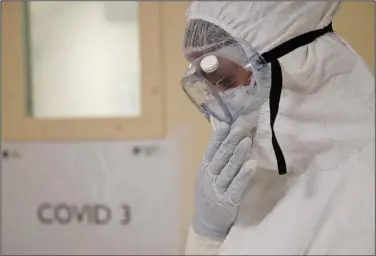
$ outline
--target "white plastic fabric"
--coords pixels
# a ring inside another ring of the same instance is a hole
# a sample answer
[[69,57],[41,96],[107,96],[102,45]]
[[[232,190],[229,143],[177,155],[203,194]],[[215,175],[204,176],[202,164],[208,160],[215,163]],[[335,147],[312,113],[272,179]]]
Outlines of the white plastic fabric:
[[221,247],[222,241],[214,240],[203,237],[198,236],[193,230],[191,227],[189,230],[188,239],[186,245],[185,255],[217,255],[220,247]]
[[[268,103],[262,106],[258,129],[251,154],[258,162],[258,166],[242,204],[238,218],[223,244],[218,248],[218,254],[260,254],[279,255],[283,254],[300,255],[326,254],[371,255],[375,253],[374,241],[375,237],[375,202],[374,101],[374,77],[365,63],[337,34],[327,34],[279,59],[283,74],[283,87],[278,115],[275,125],[275,132],[285,157],[289,174],[282,176],[278,175],[274,152],[272,147]],[[330,23],[340,2],[296,2],[193,2],[187,13],[187,19],[202,19],[213,23],[224,29],[233,36],[245,39],[261,53],[270,49],[300,34],[324,27]],[[199,246],[202,255],[206,246],[204,240],[196,236],[189,244],[190,248]],[[187,252],[196,250],[187,248]],[[211,248],[207,254],[213,254]]]

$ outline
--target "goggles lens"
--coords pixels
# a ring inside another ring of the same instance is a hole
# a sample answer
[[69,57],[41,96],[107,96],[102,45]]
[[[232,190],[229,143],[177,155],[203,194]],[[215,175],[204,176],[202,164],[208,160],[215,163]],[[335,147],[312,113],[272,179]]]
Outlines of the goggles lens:
[[[269,69],[267,64],[263,64],[261,59],[255,53],[248,57],[242,47],[234,46],[222,48],[215,52],[203,55],[192,60],[188,70],[182,80],[182,86],[187,95],[206,117],[213,116],[221,121],[231,125],[239,115],[246,114],[254,110],[268,99],[270,87],[270,82],[265,90],[261,90],[259,82],[265,82],[265,79],[256,79],[259,78],[266,78],[265,71]],[[261,103],[254,100],[258,94],[263,98]]]

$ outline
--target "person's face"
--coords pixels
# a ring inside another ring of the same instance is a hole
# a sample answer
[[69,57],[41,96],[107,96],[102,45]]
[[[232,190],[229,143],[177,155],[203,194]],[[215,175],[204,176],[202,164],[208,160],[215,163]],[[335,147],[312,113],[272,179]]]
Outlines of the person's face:
[[186,54],[185,58],[197,67],[197,72],[200,72],[210,83],[217,88],[214,89],[224,91],[235,88],[239,86],[248,86],[252,77],[252,73],[231,60],[224,58],[213,53],[217,58],[219,62],[219,66],[217,70],[211,73],[206,73],[201,69],[200,64],[201,60],[206,56],[211,54],[203,54],[199,52],[193,52]]

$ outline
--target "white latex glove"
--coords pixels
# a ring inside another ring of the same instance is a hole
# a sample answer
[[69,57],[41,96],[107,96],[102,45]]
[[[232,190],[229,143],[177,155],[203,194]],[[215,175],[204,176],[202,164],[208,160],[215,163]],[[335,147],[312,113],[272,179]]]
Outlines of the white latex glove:
[[236,128],[230,130],[227,124],[221,122],[218,126],[204,155],[204,158],[197,175],[195,197],[195,212],[192,227],[195,233],[200,236],[212,239],[223,240],[227,235],[237,216],[239,204],[249,181],[254,168],[254,161],[245,162],[247,155],[252,143],[252,139],[246,136],[244,130]]

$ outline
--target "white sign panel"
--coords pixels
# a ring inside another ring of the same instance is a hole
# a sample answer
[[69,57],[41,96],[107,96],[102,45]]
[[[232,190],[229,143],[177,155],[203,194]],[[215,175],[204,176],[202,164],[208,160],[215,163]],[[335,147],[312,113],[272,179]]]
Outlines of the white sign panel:
[[174,142],[168,141],[151,142],[110,142],[94,143],[90,142],[41,144],[14,143],[3,145],[2,174],[2,254],[31,254],[35,255],[90,254],[114,255],[139,254],[178,254],[179,233],[178,202],[179,195],[178,184],[178,151]]

